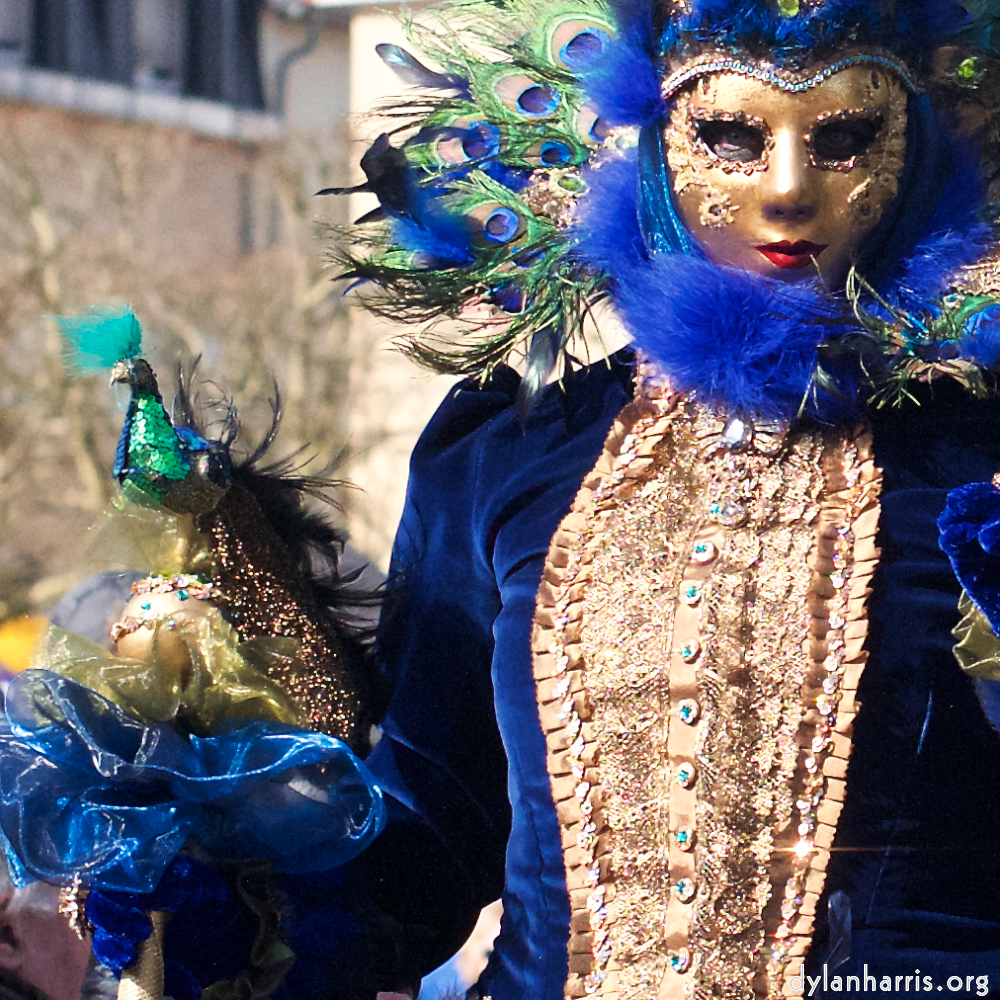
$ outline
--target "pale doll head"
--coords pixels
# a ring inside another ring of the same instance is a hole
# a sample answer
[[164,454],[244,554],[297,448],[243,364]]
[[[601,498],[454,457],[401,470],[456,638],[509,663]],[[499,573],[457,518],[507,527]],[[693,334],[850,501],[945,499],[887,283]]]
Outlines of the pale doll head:
[[819,276],[826,288],[839,288],[864,243],[896,196],[904,166],[908,92],[894,73],[869,65],[855,65],[838,71],[811,88],[792,93],[760,80],[729,72],[701,76],[675,97],[664,137],[677,211],[685,227],[713,262],[787,281]]

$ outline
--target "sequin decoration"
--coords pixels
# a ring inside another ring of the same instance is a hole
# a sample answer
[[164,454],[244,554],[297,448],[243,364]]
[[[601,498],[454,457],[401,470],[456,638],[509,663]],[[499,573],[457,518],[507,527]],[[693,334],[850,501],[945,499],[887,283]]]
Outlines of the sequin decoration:
[[[719,449],[725,416],[672,395],[661,379],[644,372],[638,383],[649,391],[619,415],[602,457],[553,540],[539,593],[533,647],[540,715],[549,746],[549,769],[564,834],[566,872],[573,914],[566,996],[641,1000],[779,997],[790,960],[806,954],[844,792],[856,687],[864,664],[865,600],[876,559],[879,476],[872,462],[868,432],[798,427],[763,448]],[[573,714],[562,720],[555,711],[562,686],[573,693]],[[682,655],[695,628],[701,653],[691,664]],[[706,541],[715,549],[706,563],[696,558]],[[698,601],[683,599],[692,580],[698,582]]]
[[[268,663],[268,675],[283,688],[307,718],[310,727],[342,739],[363,756],[367,751],[367,725],[356,665],[350,659],[349,647],[341,643],[333,623],[323,614],[291,554],[268,523],[255,498],[241,485],[235,482],[214,511],[199,518],[199,528],[208,535],[215,563],[214,584],[221,597],[216,599],[228,619],[244,640],[266,637],[291,637],[300,641],[300,658]],[[307,670],[296,669],[298,663],[304,663]]]

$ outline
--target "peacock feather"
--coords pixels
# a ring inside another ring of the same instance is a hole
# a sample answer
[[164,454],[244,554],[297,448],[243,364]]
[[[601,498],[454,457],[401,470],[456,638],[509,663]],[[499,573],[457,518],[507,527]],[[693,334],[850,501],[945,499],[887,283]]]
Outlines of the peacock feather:
[[[423,88],[419,96],[387,110],[401,120],[398,128],[375,144],[362,162],[368,180],[360,188],[378,194],[382,208],[362,221],[335,253],[343,274],[366,284],[365,304],[376,313],[421,328],[400,341],[401,349],[435,371],[486,376],[520,346],[532,357],[530,344],[539,337],[532,364],[548,366],[578,328],[589,303],[600,293],[599,280],[576,260],[561,228],[586,187],[581,171],[608,133],[586,94],[581,75],[604,55],[616,31],[610,6],[600,0],[556,4],[527,0],[500,5],[480,0],[459,0],[418,21],[404,23],[410,42],[443,70],[434,72],[398,46],[379,46],[380,56],[407,81]],[[438,328],[440,320],[458,321],[464,331],[458,340]]]

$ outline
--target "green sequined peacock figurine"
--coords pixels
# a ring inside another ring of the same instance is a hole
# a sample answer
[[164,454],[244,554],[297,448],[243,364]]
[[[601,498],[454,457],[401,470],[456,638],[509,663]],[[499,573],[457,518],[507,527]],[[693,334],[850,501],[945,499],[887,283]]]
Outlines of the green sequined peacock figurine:
[[159,506],[178,514],[204,513],[212,510],[230,487],[231,469],[227,440],[211,442],[192,428],[174,425],[165,408],[154,371],[141,355],[142,343],[141,327],[131,309],[106,309],[72,317],[55,317],[67,344],[67,363],[71,370],[84,374],[110,368],[111,383],[129,385],[132,394],[116,452],[113,473],[127,500],[146,506]]

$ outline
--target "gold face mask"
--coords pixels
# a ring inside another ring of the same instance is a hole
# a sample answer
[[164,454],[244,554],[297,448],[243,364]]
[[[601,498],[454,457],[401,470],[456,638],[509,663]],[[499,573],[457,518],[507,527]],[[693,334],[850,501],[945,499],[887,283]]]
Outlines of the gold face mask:
[[836,73],[811,89],[790,93],[762,81],[726,72],[702,77],[676,98],[666,132],[667,157],[683,222],[714,262],[788,281],[819,275],[828,289],[841,285],[863,242],[896,195],[904,161],[907,92],[895,75],[870,66],[853,66]]

